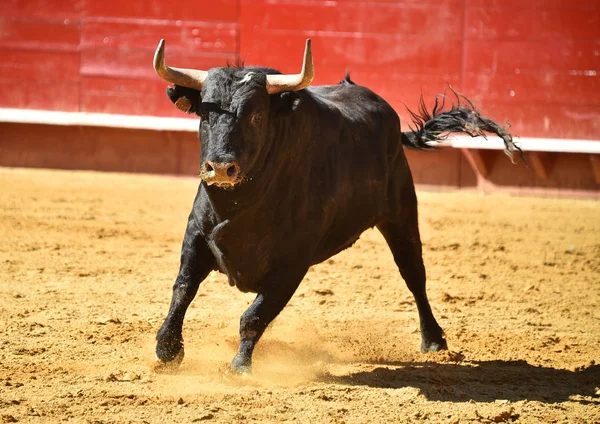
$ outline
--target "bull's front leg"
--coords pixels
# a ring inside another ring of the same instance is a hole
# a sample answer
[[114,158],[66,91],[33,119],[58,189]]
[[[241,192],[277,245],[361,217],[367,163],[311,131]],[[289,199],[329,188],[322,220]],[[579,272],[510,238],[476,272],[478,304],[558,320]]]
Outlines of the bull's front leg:
[[215,260],[196,224],[192,213],[189,218],[183,242],[179,272],[174,285],[172,299],[167,317],[157,334],[156,354],[158,361],[155,368],[157,371],[177,367],[181,362],[184,355],[182,329],[185,313],[196,294],[200,284],[214,267]]
[[252,360],[252,356],[255,346],[267,327],[277,316],[282,311],[293,295],[300,283],[306,271],[301,272],[291,273],[288,268],[286,272],[276,273],[272,273],[271,276],[262,287],[254,301],[250,306],[242,315],[240,321],[240,343],[238,352],[231,364],[232,371],[238,373],[243,374],[251,372]]

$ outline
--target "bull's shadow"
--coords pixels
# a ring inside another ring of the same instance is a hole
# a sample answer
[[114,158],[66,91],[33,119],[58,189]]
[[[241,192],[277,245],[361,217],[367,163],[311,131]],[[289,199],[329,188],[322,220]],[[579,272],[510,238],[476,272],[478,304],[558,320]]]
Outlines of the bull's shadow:
[[[581,403],[600,404],[600,399],[595,394],[595,389],[600,383],[600,366],[594,365],[580,371],[573,371],[531,365],[524,361],[481,361],[463,365],[455,364],[423,362],[419,363],[382,363],[372,371],[355,373],[341,376],[325,375],[324,379],[331,383],[382,388],[417,387],[430,400],[462,402],[472,400],[479,402],[492,402],[496,400],[518,401],[523,400],[534,400],[549,403],[571,400]],[[580,398],[583,396],[595,396],[592,401]]]

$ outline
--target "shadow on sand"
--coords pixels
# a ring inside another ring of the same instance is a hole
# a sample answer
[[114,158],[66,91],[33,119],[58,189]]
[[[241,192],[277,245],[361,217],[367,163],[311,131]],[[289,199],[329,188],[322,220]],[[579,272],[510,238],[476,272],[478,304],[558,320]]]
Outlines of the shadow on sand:
[[[417,387],[429,400],[450,401],[459,402],[473,400],[479,402],[492,402],[496,400],[518,401],[523,400],[532,400],[550,403],[571,400],[579,403],[600,405],[600,399],[594,392],[600,384],[600,366],[596,365],[577,371],[533,366],[524,361],[483,361],[463,364],[432,363],[428,362],[406,363],[399,362],[373,364],[382,365],[368,372],[359,372],[340,376],[326,375],[322,378],[329,383],[384,388]],[[592,400],[581,398],[592,396]]]

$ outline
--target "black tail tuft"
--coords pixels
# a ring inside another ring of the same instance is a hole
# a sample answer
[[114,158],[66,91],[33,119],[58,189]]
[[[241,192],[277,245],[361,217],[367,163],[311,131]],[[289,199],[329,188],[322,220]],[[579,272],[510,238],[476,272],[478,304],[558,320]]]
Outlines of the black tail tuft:
[[472,137],[482,136],[486,137],[486,132],[498,135],[504,142],[506,154],[515,162],[514,154],[519,151],[519,158],[523,160],[523,153],[519,147],[514,144],[512,136],[509,131],[491,120],[481,115],[476,109],[471,101],[450,87],[457,101],[451,105],[450,110],[444,111],[446,103],[446,96],[441,96],[441,103],[439,100],[440,96],[436,97],[432,112],[428,111],[422,95],[420,99],[417,113],[407,109],[413,120],[416,129],[402,133],[402,143],[408,147],[422,150],[434,148],[436,142],[444,141],[450,133],[465,133]]
[[346,85],[356,85],[354,81],[351,80],[349,70],[347,70],[345,76],[343,80],[339,82],[339,84]]

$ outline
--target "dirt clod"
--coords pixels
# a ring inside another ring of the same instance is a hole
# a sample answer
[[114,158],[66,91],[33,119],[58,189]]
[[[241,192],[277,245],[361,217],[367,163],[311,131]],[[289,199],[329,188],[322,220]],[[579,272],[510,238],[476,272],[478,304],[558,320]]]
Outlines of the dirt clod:
[[494,422],[496,423],[507,422],[516,420],[517,417],[518,419],[518,415],[514,415],[514,408],[508,408],[490,417],[489,416],[489,420]]
[[215,415],[211,413],[207,413],[197,418],[195,418],[191,421],[194,422],[198,422],[202,421],[211,420],[215,418]]

